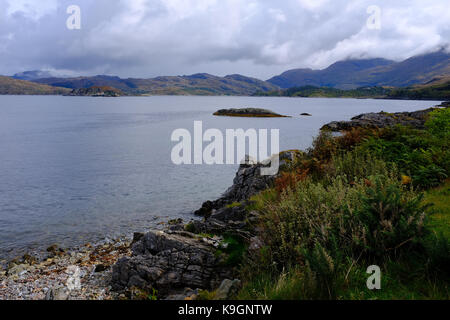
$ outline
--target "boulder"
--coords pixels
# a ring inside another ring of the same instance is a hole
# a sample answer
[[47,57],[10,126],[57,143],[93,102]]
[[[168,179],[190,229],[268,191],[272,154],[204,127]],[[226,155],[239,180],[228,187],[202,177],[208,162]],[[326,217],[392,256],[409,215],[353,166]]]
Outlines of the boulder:
[[136,287],[149,292],[154,289],[162,296],[166,296],[174,291],[189,287],[209,290],[217,286],[231,272],[222,265],[222,259],[216,256],[216,248],[196,238],[192,238],[178,234],[170,234],[160,231],[155,231],[146,234],[143,238],[134,244],[132,248],[133,253],[132,257],[120,259],[113,269],[112,281],[114,289],[119,290]]
[[225,279],[217,290],[215,295],[215,299],[218,300],[229,300],[235,296],[238,292],[241,286],[241,281],[237,279],[233,280]]

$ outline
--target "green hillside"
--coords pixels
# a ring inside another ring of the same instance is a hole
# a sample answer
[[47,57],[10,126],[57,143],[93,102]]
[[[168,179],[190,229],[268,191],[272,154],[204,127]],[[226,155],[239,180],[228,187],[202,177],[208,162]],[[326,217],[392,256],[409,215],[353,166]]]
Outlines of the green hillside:
[[278,87],[267,82],[252,78],[239,75],[231,75],[223,77],[202,73],[188,76],[167,76],[150,79],[122,79],[118,77],[104,76],[69,78],[51,78],[34,80],[38,83],[74,89],[89,88],[95,86],[101,87],[106,86],[112,87],[120,90],[126,94],[133,95],[251,95],[258,91],[270,91],[277,90]]
[[437,83],[433,82],[429,84],[404,88],[380,87],[363,87],[351,90],[344,90],[332,88],[308,86],[296,87],[284,90],[278,90],[267,92],[257,92],[254,96],[269,96],[292,97],[312,97],[335,98],[373,98],[396,99],[421,100],[450,100],[450,81],[442,81],[442,80]]
[[49,86],[47,85],[39,84],[23,80],[19,80],[4,76],[0,76],[0,94],[3,95],[55,95],[66,94],[70,92],[71,90],[65,88]]

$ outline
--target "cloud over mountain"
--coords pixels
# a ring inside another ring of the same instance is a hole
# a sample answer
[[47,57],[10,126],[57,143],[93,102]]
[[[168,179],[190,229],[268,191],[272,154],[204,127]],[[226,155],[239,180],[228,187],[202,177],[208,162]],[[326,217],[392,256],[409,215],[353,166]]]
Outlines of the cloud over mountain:
[[[0,39],[0,74],[11,74],[27,70],[61,70],[83,74],[117,74],[123,76],[145,77],[203,72],[219,74],[241,73],[262,78],[268,78],[287,69],[302,67],[322,68],[345,58],[365,58],[380,57],[396,60],[406,59],[411,56],[432,51],[448,44],[450,37],[450,13],[447,0],[423,1],[418,0],[380,1],[332,0],[289,0],[277,2],[265,0],[42,0],[0,0]],[[81,30],[67,30],[66,25],[68,15],[66,11],[69,5],[78,5],[81,9]],[[381,29],[369,29],[366,22],[370,15],[366,9],[375,3],[381,10]]]

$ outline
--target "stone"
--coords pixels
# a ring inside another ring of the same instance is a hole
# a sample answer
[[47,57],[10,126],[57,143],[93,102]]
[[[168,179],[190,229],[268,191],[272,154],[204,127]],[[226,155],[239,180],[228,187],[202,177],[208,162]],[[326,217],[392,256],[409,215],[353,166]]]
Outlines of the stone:
[[215,294],[215,299],[218,300],[229,300],[235,296],[238,292],[240,288],[241,284],[241,281],[237,279],[233,280],[227,279],[225,279],[217,290]]
[[70,291],[66,288],[62,287],[58,287],[58,288],[48,290],[45,299],[48,300],[63,301],[68,300],[70,295]]
[[135,232],[133,235],[132,245],[133,244],[137,242],[143,238],[144,234],[145,233]]
[[257,251],[261,249],[264,245],[264,243],[259,237],[255,236],[256,237],[251,238],[250,243],[248,250],[251,251]]
[[17,275],[19,276],[24,274],[28,271],[29,265],[21,264],[19,265],[14,265],[11,269],[10,267],[7,271],[8,276]]
[[109,267],[103,264],[99,264],[95,266],[95,272],[98,273],[103,272],[109,269]]
[[58,249],[58,245],[55,244],[50,246],[45,250],[48,252],[55,253]]

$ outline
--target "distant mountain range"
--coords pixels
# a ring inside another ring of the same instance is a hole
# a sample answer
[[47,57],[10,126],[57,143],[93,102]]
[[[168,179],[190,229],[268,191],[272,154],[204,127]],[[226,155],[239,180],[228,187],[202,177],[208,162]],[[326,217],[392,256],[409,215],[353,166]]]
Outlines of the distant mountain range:
[[417,84],[422,84],[450,75],[450,54],[442,50],[437,52],[413,57],[401,62],[396,62],[384,59],[375,59],[349,60],[337,62],[323,70],[301,69],[296,69],[287,71],[280,75],[269,79],[268,82],[285,89],[295,87],[308,86],[337,88],[338,89],[353,89],[361,87],[387,86],[400,87],[405,87]]
[[278,89],[278,87],[267,82],[252,78],[239,75],[230,75],[223,77],[203,73],[186,76],[168,76],[149,79],[122,79],[118,77],[100,75],[92,77],[64,78],[46,78],[32,80],[36,83],[73,89],[89,88],[94,86],[99,87],[109,86],[121,90],[123,93],[131,95],[251,95],[258,91],[270,91]]
[[61,92],[66,93],[72,90],[85,89],[96,87],[110,87],[118,90],[125,95],[251,95],[265,93],[272,93],[283,89],[308,86],[349,90],[364,87],[407,87],[439,81],[450,76],[450,54],[442,50],[432,53],[413,57],[401,62],[396,62],[380,58],[374,59],[348,60],[336,62],[324,70],[300,69],[291,70],[265,81],[237,74],[221,77],[203,73],[180,76],[164,76],[148,79],[139,79],[133,78],[123,79],[118,77],[102,75],[87,77],[55,77],[50,71],[28,71],[17,74],[12,77],[2,77],[0,84],[0,94],[7,92],[15,92],[15,94],[26,94],[40,92]]

